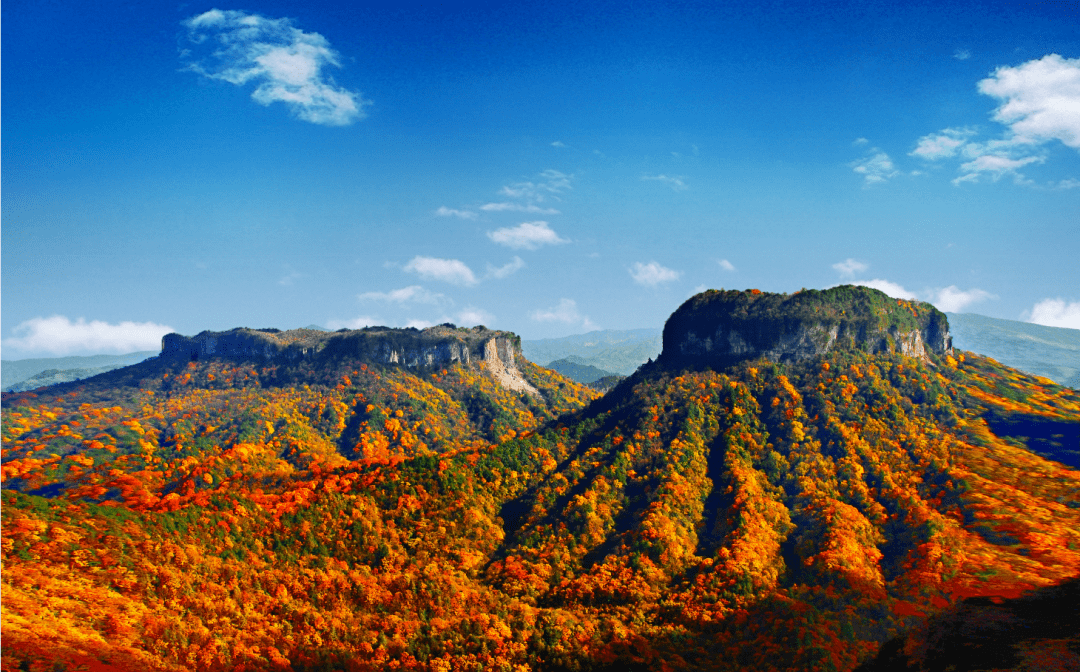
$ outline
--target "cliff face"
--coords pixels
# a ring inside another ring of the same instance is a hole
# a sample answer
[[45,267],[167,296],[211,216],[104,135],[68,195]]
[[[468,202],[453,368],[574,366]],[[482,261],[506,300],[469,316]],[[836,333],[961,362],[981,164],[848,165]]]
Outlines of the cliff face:
[[807,290],[791,295],[763,293],[752,289],[746,292],[708,290],[689,299],[670,317],[665,326],[660,361],[673,364],[706,363],[720,365],[761,357],[777,362],[793,362],[807,359],[838,349],[852,349],[871,353],[894,352],[930,361],[929,355],[944,355],[953,352],[946,315],[929,304],[892,299],[878,290],[855,286],[841,286],[824,291]]
[[193,337],[169,334],[162,338],[162,356],[196,359],[206,357],[281,359],[354,357],[371,363],[404,366],[410,368],[435,368],[457,363],[481,366],[504,386],[514,390],[536,393],[535,389],[523,379],[517,367],[520,345],[518,337],[510,332],[494,331],[484,327],[458,328],[448,325],[440,325],[423,330],[376,327],[330,333],[307,329],[284,331],[239,328],[224,332],[205,331]]

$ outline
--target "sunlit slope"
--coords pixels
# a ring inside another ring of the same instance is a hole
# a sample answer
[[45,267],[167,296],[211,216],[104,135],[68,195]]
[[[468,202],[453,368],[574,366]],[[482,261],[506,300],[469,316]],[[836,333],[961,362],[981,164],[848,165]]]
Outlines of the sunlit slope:
[[[1080,472],[1069,466],[1069,434],[1080,418],[1080,394],[967,353],[864,351],[855,346],[780,364],[756,357],[720,367],[688,361],[647,365],[602,398],[552,372],[519,362],[522,375],[540,395],[509,391],[479,367],[460,365],[423,371],[343,359],[330,366],[265,366],[228,360],[158,361],[44,396],[4,396],[3,669],[63,661],[106,669],[515,669],[852,669],[886,642],[967,596],[1011,596],[1080,575]],[[919,320],[925,307],[896,306]]]
[[1015,410],[1075,425],[1080,415],[1080,394],[1046,384],[969,355],[938,365],[908,357],[841,353],[784,368],[765,362],[750,362],[724,371],[644,371],[589,409],[586,420],[566,429],[562,461],[529,496],[512,502],[503,512],[513,532],[488,576],[504,590],[541,605],[574,609],[641,625],[650,640],[705,668],[726,656],[732,670],[744,665],[765,669],[779,659],[806,670],[829,661],[842,670],[908,620],[966,595],[1000,594],[1063,580],[1080,572],[1080,473],[1024,449],[1018,440],[998,438],[985,423],[985,404],[998,403],[979,388],[989,369],[1012,378],[1000,382],[1028,399],[1008,402]]
[[286,474],[318,464],[325,469],[360,459],[383,460],[482,448],[533,429],[548,420],[580,408],[598,393],[524,360],[517,364],[538,395],[508,390],[480,367],[457,364],[419,371],[400,366],[370,365],[358,359],[337,359],[316,368],[309,362],[284,362],[219,358],[194,361],[163,357],[86,381],[51,388],[39,396],[32,393],[5,395],[3,423],[4,487],[49,496],[62,494],[145,508],[181,505],[219,482]]

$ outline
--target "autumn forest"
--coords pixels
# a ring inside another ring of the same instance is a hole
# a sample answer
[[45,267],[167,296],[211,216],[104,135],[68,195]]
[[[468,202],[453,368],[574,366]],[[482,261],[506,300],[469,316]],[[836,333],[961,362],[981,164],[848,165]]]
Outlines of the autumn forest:
[[[413,364],[317,345],[297,356],[170,354],[74,383],[2,396],[3,670],[854,670],[890,641],[973,598],[1009,599],[1080,576],[1080,462],[1074,433],[1080,424],[1080,393],[959,350],[910,356],[894,349],[833,346],[821,355],[793,358],[750,356],[718,364],[669,356],[664,355],[602,395],[518,356],[496,375],[491,356]],[[864,294],[815,292],[812,300],[854,301],[834,310],[803,310],[840,325],[860,314],[917,328],[933,307]],[[1056,639],[1024,660],[1068,662],[1075,646]],[[788,295],[772,295],[771,329]]]

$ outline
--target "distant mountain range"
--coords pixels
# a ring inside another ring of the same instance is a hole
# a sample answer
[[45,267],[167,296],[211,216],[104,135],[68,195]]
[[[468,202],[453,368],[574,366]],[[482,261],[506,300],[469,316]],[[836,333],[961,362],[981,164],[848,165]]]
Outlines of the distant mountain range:
[[[1080,330],[1052,327],[967,313],[947,313],[954,347],[988,356],[1006,365],[1034,375],[1042,376],[1074,389],[1080,389]],[[643,363],[658,356],[662,349],[662,330],[657,327],[629,330],[604,330],[554,339],[521,340],[522,352],[527,359],[584,384],[590,384],[601,378],[612,375],[630,375]],[[1,390],[19,391],[86,378],[112,369],[137,363],[158,354],[155,350],[120,355],[3,360]],[[314,324],[305,329],[327,331]]]
[[619,375],[607,370],[601,369],[586,363],[582,358],[572,355],[566,358],[549,362],[545,367],[556,371],[565,376],[586,384],[590,384],[599,379],[615,375]]
[[[607,372],[629,376],[643,363],[658,356],[662,349],[662,331],[659,327],[629,330],[604,330],[554,339],[522,340],[522,353],[529,360],[550,368],[552,363],[563,359],[580,366],[589,366]],[[555,369],[580,382],[587,382],[566,371]]]
[[4,391],[22,391],[35,389],[42,386],[82,379],[111,370],[137,363],[158,355],[158,351],[143,351],[119,355],[110,355],[76,356],[56,358],[40,358],[0,361],[0,388]]
[[1080,390],[1080,330],[1052,327],[967,313],[946,313],[948,318],[955,348],[974,352],[996,359],[1001,363],[1028,373],[1048,378],[1062,385]]

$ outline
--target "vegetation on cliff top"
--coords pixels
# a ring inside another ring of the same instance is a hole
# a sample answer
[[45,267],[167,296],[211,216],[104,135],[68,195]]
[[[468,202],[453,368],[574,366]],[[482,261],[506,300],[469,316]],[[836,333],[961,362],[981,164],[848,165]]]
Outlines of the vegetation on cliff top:
[[858,346],[877,345],[865,342],[869,335],[894,330],[904,333],[929,329],[944,334],[948,331],[946,315],[928,303],[894,299],[875,289],[860,286],[844,285],[825,290],[802,290],[793,294],[764,293],[757,290],[707,290],[690,298],[672,314],[664,328],[665,351],[682,332],[693,330],[699,334],[715,332],[718,327],[736,327],[762,340],[797,331],[800,327],[816,325],[839,327],[842,333],[850,334]]

